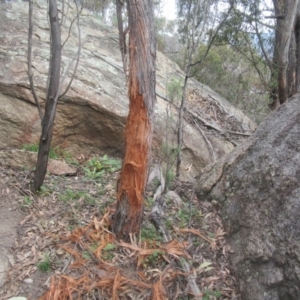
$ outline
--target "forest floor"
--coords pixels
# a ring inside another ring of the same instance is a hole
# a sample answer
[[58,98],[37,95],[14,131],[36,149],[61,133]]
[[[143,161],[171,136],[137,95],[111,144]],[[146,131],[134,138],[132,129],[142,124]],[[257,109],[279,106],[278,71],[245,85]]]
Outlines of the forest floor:
[[162,198],[164,210],[162,221],[171,240],[166,241],[163,234],[151,223],[151,212],[154,204],[153,197],[159,183],[154,181],[147,188],[144,206],[144,219],[139,239],[128,242],[117,241],[109,229],[116,199],[115,189],[118,176],[116,160],[105,158],[93,159],[83,166],[78,166],[77,176],[56,176],[48,174],[40,192],[34,195],[25,188],[32,175],[31,171],[0,166],[0,215],[1,219],[0,232],[0,300],[5,300],[15,296],[23,296],[29,300],[84,299],[153,299],[157,300],[168,299],[240,299],[235,279],[231,272],[228,258],[231,253],[217,208],[211,202],[199,201],[194,194],[192,184],[178,181],[172,183],[170,189],[177,193],[181,199]]

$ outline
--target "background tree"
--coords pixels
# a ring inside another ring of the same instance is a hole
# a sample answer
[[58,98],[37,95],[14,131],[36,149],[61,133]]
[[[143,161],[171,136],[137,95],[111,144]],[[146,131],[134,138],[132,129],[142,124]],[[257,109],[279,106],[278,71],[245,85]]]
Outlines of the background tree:
[[[61,36],[61,25],[57,2],[56,0],[49,0],[48,7],[48,11],[50,27],[50,58],[47,90],[45,111],[43,115],[34,87],[33,78],[31,67],[32,37],[32,23],[33,13],[32,0],[29,0],[29,21],[28,54],[28,73],[32,92],[42,120],[42,131],[39,144],[38,156],[32,189],[35,191],[39,189],[43,183],[46,174],[51,141],[52,139],[53,129],[57,103],[59,99],[66,94],[71,85],[78,65],[81,47],[80,46],[75,57],[68,67],[61,79],[61,55],[63,46],[68,41],[66,40],[62,45]],[[70,67],[75,58],[77,58],[73,74],[64,92],[61,93],[64,81],[70,70]],[[77,10],[77,14],[71,23],[71,26],[77,20],[77,24],[79,36],[79,44],[80,42],[79,17],[80,13],[76,1],[75,2]],[[64,15],[64,11],[62,11],[61,20]]]
[[[298,26],[299,17],[296,17],[299,12],[299,0],[273,0],[274,8],[276,19],[275,45],[274,50],[274,64],[278,66],[278,100],[280,104],[286,102],[289,97],[299,90],[299,86],[297,86],[297,65],[299,64],[298,55],[294,54],[296,50],[295,43],[297,40],[297,46],[299,41],[299,31]],[[297,61],[291,59],[296,57]]]
[[[184,67],[185,77],[182,89],[183,91],[179,110],[177,138],[178,148],[176,171],[176,175],[180,176],[181,156],[181,151],[183,135],[183,120],[185,107],[186,91],[188,79],[194,76],[197,71],[208,54],[216,38],[217,34],[222,27],[233,7],[234,2],[232,1],[228,10],[226,13],[219,15],[217,11],[219,0],[207,0],[203,1],[199,0],[178,0],[177,4],[179,20],[179,32],[181,35],[181,40],[185,46],[185,52]],[[200,59],[195,57],[196,52],[201,44],[206,44],[206,50],[204,54]]]
[[141,225],[143,213],[143,204],[144,190],[147,180],[150,156],[153,122],[153,115],[155,96],[155,63],[156,55],[153,12],[152,0],[138,0],[134,1],[128,0],[126,1],[128,16],[129,38],[129,48],[128,46],[129,58],[128,93],[130,102],[125,134],[126,149],[120,177],[117,188],[117,203],[112,226],[113,230],[118,238],[128,240],[131,235],[135,235],[139,233]]
[[268,91],[272,109],[276,108],[299,90],[299,77],[298,64],[299,58],[299,0],[275,0],[271,3],[263,0],[252,0],[250,1],[238,0],[236,6],[223,29],[221,36],[224,38],[219,41],[227,43],[237,51],[244,55],[247,60],[254,66],[266,91]]
[[100,13],[102,20],[105,21],[106,19],[107,13],[111,4],[113,3],[113,0],[80,0],[80,4],[85,8],[98,14]]

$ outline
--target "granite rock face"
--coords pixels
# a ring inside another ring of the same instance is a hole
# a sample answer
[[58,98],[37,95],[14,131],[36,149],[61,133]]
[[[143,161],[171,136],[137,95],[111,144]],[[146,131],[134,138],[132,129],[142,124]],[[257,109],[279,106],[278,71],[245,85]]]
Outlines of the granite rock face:
[[[124,148],[123,133],[128,111],[128,103],[126,81],[123,71],[116,29],[105,25],[90,12],[83,10],[80,21],[82,49],[79,65],[71,89],[58,104],[52,146],[58,145],[77,155],[107,154],[122,156]],[[27,52],[28,2],[12,2],[11,5],[1,4],[0,19],[0,149],[17,148],[26,143],[37,143],[40,135],[40,121],[37,109],[30,91],[27,73]],[[187,167],[192,176],[208,164],[219,158],[233,149],[234,145],[225,133],[227,129],[249,133],[255,129],[255,124],[221,97],[205,86],[191,79],[189,86],[187,108],[201,118],[197,127],[187,113],[184,129],[183,154],[183,168]],[[183,74],[176,64],[167,59],[163,54],[157,53],[157,100],[155,112],[155,123],[153,145],[153,152],[159,156],[161,146],[165,141],[166,128],[169,128],[169,143],[175,143],[177,108],[164,100],[167,96],[167,87],[170,79],[182,80]],[[49,64],[49,28],[46,11],[46,2],[37,0],[34,6],[33,56],[32,63],[35,85],[41,106],[45,105],[45,94]],[[67,16],[63,23],[62,41],[68,40],[63,49],[62,64],[65,72],[77,52],[79,34],[75,22],[68,39],[68,29],[75,12],[74,6],[66,5]],[[215,107],[223,114],[225,122],[219,122],[217,113],[212,117],[211,113],[202,108]],[[215,124],[220,123],[217,132],[206,124],[211,122]],[[235,119],[234,127],[227,126],[230,119]],[[173,117],[167,121],[167,108]],[[200,133],[199,126],[205,131]],[[69,76],[63,86],[67,85]],[[71,67],[69,75],[73,72]]]
[[228,155],[214,165],[205,168],[200,176],[197,191],[198,195],[203,198],[207,197],[219,202],[222,218],[228,234],[229,241],[234,253],[231,257],[233,268],[239,280],[242,299],[249,300],[282,300],[286,299],[295,300],[300,299],[300,220],[299,216],[300,208],[300,97],[299,93],[270,115],[258,128],[254,135],[245,143],[237,147]]

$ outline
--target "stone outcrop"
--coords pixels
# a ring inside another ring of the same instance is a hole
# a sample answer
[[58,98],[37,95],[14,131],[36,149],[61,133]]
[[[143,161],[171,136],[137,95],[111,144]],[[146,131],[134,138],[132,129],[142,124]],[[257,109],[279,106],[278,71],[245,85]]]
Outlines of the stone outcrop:
[[[70,91],[59,101],[57,112],[52,145],[62,147],[75,154],[91,155],[95,154],[122,155],[124,147],[123,134],[128,108],[127,90],[118,43],[117,30],[104,24],[91,13],[84,10],[80,18],[82,48],[79,66]],[[10,6],[1,3],[0,17],[0,149],[15,148],[23,144],[38,143],[40,131],[40,119],[30,91],[27,73],[27,50],[28,2],[12,2]],[[249,135],[255,129],[255,125],[243,113],[232,106],[224,99],[205,86],[190,79],[186,119],[184,130],[183,153],[183,167],[193,175],[207,165],[232,150],[235,144],[232,132],[238,131]],[[175,140],[177,108],[164,100],[167,96],[166,88],[170,79],[182,80],[183,75],[177,65],[158,52],[157,57],[157,99],[155,115],[155,124],[153,144],[153,151],[158,155],[165,139],[166,125],[166,109],[169,108],[173,116],[168,122],[169,134],[169,143]],[[49,60],[49,29],[46,11],[47,2],[38,0],[34,6],[33,56],[32,63],[35,84],[40,103],[44,107]],[[67,42],[63,49],[63,70],[65,71],[77,52],[78,34],[75,22]],[[66,9],[70,14],[64,18],[62,40],[66,40],[68,36],[68,27],[75,11],[73,6],[66,4]]]
[[285,299],[294,300],[300,299],[300,220],[299,216],[300,206],[300,95],[298,94],[270,115],[258,128],[254,135],[244,144],[237,147],[228,155],[214,165],[206,167],[200,176],[197,192],[201,198],[207,198],[219,202],[222,218],[228,234],[228,238],[234,253],[231,258],[233,267],[239,280],[239,284],[243,300],[281,300]]

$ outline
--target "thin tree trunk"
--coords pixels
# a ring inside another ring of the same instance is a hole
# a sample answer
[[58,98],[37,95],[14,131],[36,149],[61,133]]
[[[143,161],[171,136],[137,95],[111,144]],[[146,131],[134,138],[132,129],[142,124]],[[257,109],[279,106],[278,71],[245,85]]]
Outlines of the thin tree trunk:
[[126,42],[126,34],[127,30],[124,30],[123,20],[122,15],[122,10],[124,3],[120,0],[116,0],[116,7],[118,24],[119,40],[119,44],[122,57],[123,67],[125,75],[126,75],[126,71],[127,67],[126,62],[126,55],[127,51]]
[[28,69],[28,74],[30,85],[31,91],[38,109],[41,121],[42,123],[43,115],[42,111],[34,85],[33,79],[32,66],[32,45],[33,25],[33,5],[32,0],[29,0],[29,20],[28,39],[28,55],[27,59]]
[[180,176],[181,162],[181,151],[183,139],[183,131],[184,117],[186,94],[187,85],[190,72],[190,65],[188,65],[186,71],[186,73],[184,83],[182,90],[182,96],[181,103],[179,109],[178,122],[177,141],[177,155],[176,172],[176,176],[179,177]]
[[39,144],[39,149],[37,162],[34,180],[34,190],[38,190],[41,186],[44,180],[46,173],[47,169],[48,157],[52,138],[53,128],[53,122],[51,122],[51,112],[56,109],[57,98],[59,90],[60,77],[61,61],[61,30],[58,15],[57,4],[56,0],[49,0],[49,13],[51,36],[51,55],[50,62],[51,68],[50,72],[49,85],[46,98],[46,104],[44,117],[42,123],[42,133]]
[[119,239],[128,240],[131,235],[137,235],[140,230],[143,212],[143,205],[144,189],[147,181],[152,137],[153,121],[153,113],[155,97],[155,45],[153,13],[152,0],[127,0],[129,28],[129,82],[128,93],[130,102],[125,134],[126,149],[120,178],[117,190],[117,203],[112,226],[114,232]]
[[300,90],[300,2],[298,5],[297,14],[296,18],[294,32],[295,30],[295,36],[296,50],[295,48],[296,54],[296,60],[295,64],[296,68],[296,72],[295,89],[295,93],[298,93]]
[[[296,14],[299,0],[285,0],[284,5],[281,3],[285,10],[284,12],[285,16],[283,21],[277,20],[277,26],[282,27],[277,29],[278,33],[280,30],[280,37],[277,45],[274,46],[278,48],[278,96],[280,104],[286,102],[288,98],[288,88],[289,84],[287,76],[288,67],[289,63],[289,50],[290,46],[291,38],[294,28]],[[280,1],[273,0],[275,8]]]

